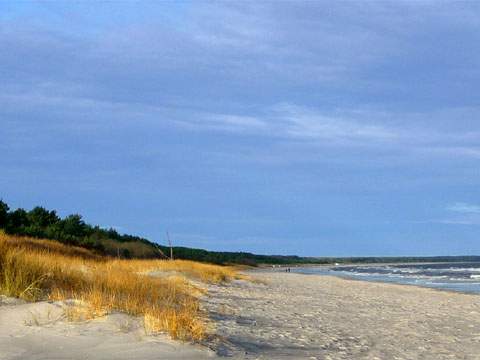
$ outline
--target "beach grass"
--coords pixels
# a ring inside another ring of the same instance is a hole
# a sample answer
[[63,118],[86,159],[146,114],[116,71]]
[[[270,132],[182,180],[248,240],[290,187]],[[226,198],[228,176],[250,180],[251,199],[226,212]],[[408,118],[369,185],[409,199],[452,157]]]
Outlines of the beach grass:
[[[72,320],[83,320],[105,315],[114,311],[119,311],[135,316],[143,317],[146,331],[150,333],[165,332],[175,339],[200,340],[205,336],[205,320],[199,308],[198,294],[202,292],[197,282],[217,283],[240,277],[234,268],[179,260],[129,260],[101,257],[85,249],[68,246],[52,241],[13,236],[0,233],[0,293],[30,301],[49,300],[71,300],[78,305],[67,308],[67,317]],[[152,273],[160,273],[166,276],[151,276]],[[197,280],[195,285],[189,279]]]

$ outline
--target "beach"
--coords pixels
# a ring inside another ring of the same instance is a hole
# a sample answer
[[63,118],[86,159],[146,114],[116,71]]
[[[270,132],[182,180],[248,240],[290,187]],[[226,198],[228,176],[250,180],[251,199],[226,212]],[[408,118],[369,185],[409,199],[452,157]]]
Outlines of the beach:
[[210,288],[210,296],[206,305],[216,322],[216,332],[224,342],[218,342],[216,350],[221,354],[254,359],[480,359],[480,296],[436,290],[412,286],[349,280],[328,276],[308,275],[280,272],[255,273],[256,278],[264,283],[235,282],[227,286],[214,286]]
[[235,280],[229,283],[208,286],[208,294],[202,297],[202,309],[210,319],[210,331],[214,334],[198,345],[170,340],[166,335],[149,336],[145,334],[140,320],[118,313],[86,322],[69,322],[64,319],[62,302],[27,303],[2,296],[0,303],[0,359],[185,359],[207,359],[227,357],[235,359],[478,359],[480,352],[480,298],[476,295],[448,292],[412,286],[349,280],[329,276],[307,275],[279,272],[252,272],[253,281]]

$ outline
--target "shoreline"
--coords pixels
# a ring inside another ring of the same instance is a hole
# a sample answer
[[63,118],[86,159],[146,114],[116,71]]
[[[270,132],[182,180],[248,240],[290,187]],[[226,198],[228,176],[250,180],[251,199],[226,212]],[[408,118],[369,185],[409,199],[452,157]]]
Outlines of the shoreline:
[[371,283],[386,284],[397,286],[415,287],[418,288],[451,293],[458,294],[462,294],[476,296],[480,296],[480,293],[476,292],[461,291],[438,287],[432,287],[415,284],[406,284],[402,283],[377,280],[369,280],[346,275],[322,274],[317,274],[313,273],[309,274],[307,273],[293,272],[298,275],[315,276],[328,277],[339,278],[339,279],[355,281]]
[[[457,290],[452,288],[437,286],[430,286],[414,283],[388,280],[387,276],[385,280],[377,279],[373,279],[341,273],[336,274],[333,270],[332,273],[308,273],[296,271],[292,271],[292,273],[304,275],[331,276],[342,279],[378,283],[383,283],[406,286],[411,286],[441,291],[475,295],[480,295],[480,291]],[[283,269],[288,268],[293,269],[304,268],[309,269],[313,268],[326,269],[331,269],[337,267],[351,267],[374,266],[403,265],[421,265],[444,264],[452,264],[449,262],[431,262],[427,263],[421,262],[423,263],[383,263],[349,264],[342,264],[337,266],[333,265],[307,266],[286,266],[279,268],[267,268],[269,267],[248,270],[253,274],[258,273],[266,273],[270,272],[275,273],[284,273]],[[468,264],[472,262],[458,262],[457,264],[461,264],[463,263]]]
[[[323,267],[360,266],[372,266],[379,265],[377,266],[400,265],[419,265],[442,264],[449,264],[476,263],[480,263],[480,261],[435,261],[431,262],[382,262],[350,263],[339,263],[317,264],[308,263],[304,264],[293,264],[287,265],[281,264],[276,266],[275,268],[280,268],[291,267],[289,268],[300,267],[304,268],[311,267]],[[265,264],[259,264],[257,268],[260,269],[273,269],[273,265]]]

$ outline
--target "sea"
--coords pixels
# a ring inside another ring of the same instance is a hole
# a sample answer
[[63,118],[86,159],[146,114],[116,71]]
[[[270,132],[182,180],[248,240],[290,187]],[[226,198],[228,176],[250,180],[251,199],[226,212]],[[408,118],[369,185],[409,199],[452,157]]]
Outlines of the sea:
[[291,268],[292,272],[308,274],[332,275],[347,278],[367,281],[384,282],[427,287],[460,292],[480,294],[480,262],[466,262],[464,263],[456,262],[454,263],[433,263],[411,264],[391,264],[385,265],[381,264],[369,265],[340,265],[329,267],[303,267]]

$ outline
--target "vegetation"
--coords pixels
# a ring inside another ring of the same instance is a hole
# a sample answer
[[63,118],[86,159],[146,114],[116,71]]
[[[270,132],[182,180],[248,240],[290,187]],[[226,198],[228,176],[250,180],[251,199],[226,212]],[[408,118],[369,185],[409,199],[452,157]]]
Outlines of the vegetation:
[[[0,200],[0,229],[4,229],[7,234],[55,240],[67,245],[71,245],[88,249],[98,254],[121,258],[141,258],[145,259],[164,258],[170,253],[169,247],[160,245],[143,238],[126,234],[120,234],[114,229],[105,229],[85,223],[81,215],[75,214],[60,218],[55,210],[48,210],[42,207],[38,206],[29,211],[22,209],[11,210],[7,204]],[[322,261],[294,256],[273,256],[259,255],[243,252],[218,252],[182,247],[172,247],[175,258],[219,264],[241,264],[254,266],[258,264],[287,264],[313,262],[318,263]]]
[[[252,266],[256,266],[260,264],[274,264],[281,265],[304,264],[322,264],[327,263],[325,260],[317,258],[309,258],[296,256],[268,255],[259,255],[246,252],[225,252],[209,251],[200,249],[181,247],[172,247],[176,258],[179,258],[218,264],[239,264]],[[168,248],[163,246],[159,246],[160,249],[166,253]]]
[[[205,335],[205,324],[199,310],[199,302],[195,294],[201,293],[201,289],[193,285],[189,280],[193,278],[205,282],[222,282],[238,276],[233,268],[184,261],[154,260],[130,260],[102,257],[85,248],[64,245],[53,241],[8,235],[0,232],[0,293],[9,296],[17,297],[32,301],[47,299],[56,300],[75,299],[78,306],[67,308],[67,315],[73,320],[91,318],[104,315],[114,310],[143,317],[146,330],[150,332],[166,331],[174,338],[199,340]],[[163,276],[150,276],[153,271],[159,272]]]
[[[0,199],[0,228],[8,234],[55,240],[68,245],[72,245],[88,249],[97,254],[126,259],[133,258],[145,259],[166,258],[165,254],[171,253],[169,247],[160,245],[141,237],[118,233],[115,229],[105,229],[85,223],[81,215],[75,214],[60,218],[54,210],[49,210],[38,206],[29,211],[22,209],[10,210],[8,205]],[[441,262],[464,261],[480,261],[480,256],[428,257],[353,257],[345,258],[260,255],[244,252],[219,252],[183,247],[173,247],[174,258],[206,262],[216,264],[240,264],[254,266],[261,264],[274,264],[283,265],[308,264],[359,263],[412,262]]]
[[103,255],[109,255],[124,258],[157,258],[161,256],[157,245],[143,238],[124,234],[119,234],[114,228],[106,229],[85,223],[81,215],[77,214],[68,215],[64,218],[60,218],[57,214],[55,210],[48,210],[42,207],[38,206],[29,211],[19,208],[15,210],[10,210],[8,205],[4,202],[0,200],[0,229],[3,229],[8,234],[55,240],[67,245],[72,245],[82,247]]

